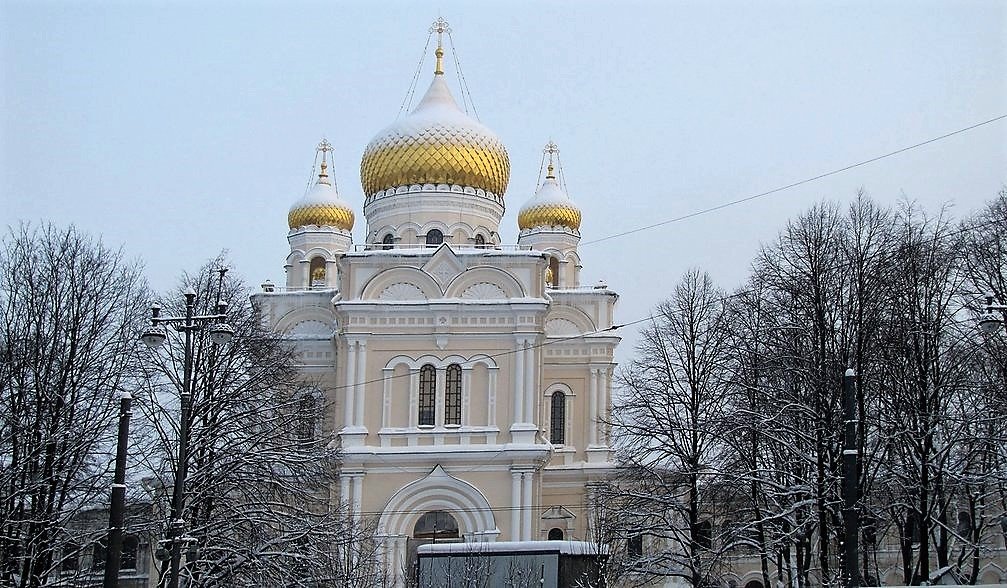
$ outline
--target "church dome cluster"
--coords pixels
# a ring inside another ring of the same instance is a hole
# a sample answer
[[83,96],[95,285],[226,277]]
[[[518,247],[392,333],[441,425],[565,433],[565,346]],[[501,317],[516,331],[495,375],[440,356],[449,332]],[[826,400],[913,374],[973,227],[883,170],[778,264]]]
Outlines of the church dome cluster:
[[506,148],[492,131],[463,112],[456,103],[444,79],[441,63],[444,50],[437,48],[437,69],[431,85],[418,105],[410,114],[380,132],[365,149],[360,168],[361,181],[365,195],[372,196],[381,191],[405,186],[431,184],[444,184],[475,188],[502,197],[509,181],[510,163]]
[[[443,69],[444,51],[438,40],[434,75],[429,87],[415,108],[408,114],[379,132],[366,147],[360,163],[360,179],[365,197],[364,213],[368,221],[369,240],[381,240],[383,245],[395,243],[413,244],[448,229],[443,207],[461,205],[467,212],[468,235],[454,233],[455,242],[486,243],[489,235],[496,235],[500,218],[504,212],[503,201],[510,174],[510,162],[507,149],[494,132],[460,108],[446,82]],[[544,160],[548,162],[547,175],[535,193],[519,211],[518,226],[523,235],[532,229],[578,237],[582,218],[581,210],[568,196],[562,181],[561,167],[554,167],[554,158],[558,158],[558,148],[550,141],[544,151]],[[321,172],[316,183],[288,212],[288,225],[292,231],[299,232],[308,227],[333,227],[348,234],[354,227],[354,210],[339,197],[333,181],[329,178],[326,158],[332,147],[324,140],[318,149],[321,153]],[[448,204],[442,199],[445,185],[464,199],[474,197],[479,200]],[[440,196],[426,199],[431,184]],[[402,226],[414,226],[411,233],[404,236]],[[402,200],[383,199],[402,194]]]

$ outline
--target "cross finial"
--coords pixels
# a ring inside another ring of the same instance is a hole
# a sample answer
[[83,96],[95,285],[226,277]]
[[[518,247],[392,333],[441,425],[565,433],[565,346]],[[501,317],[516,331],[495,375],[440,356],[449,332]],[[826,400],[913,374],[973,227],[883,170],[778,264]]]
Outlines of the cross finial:
[[438,36],[437,43],[437,47],[435,51],[436,60],[435,71],[435,75],[443,75],[443,56],[444,54],[442,42],[442,37],[444,33],[450,34],[451,30],[447,21],[440,16],[431,26],[429,30],[431,34],[436,32]]
[[554,157],[558,156],[559,150],[558,146],[551,139],[543,149],[543,154],[548,157],[547,174],[547,179],[555,179],[554,172]]
[[322,160],[320,166],[319,183],[328,183],[327,164],[327,157],[329,153],[334,151],[333,147],[324,136],[316,148],[316,151],[322,153]]

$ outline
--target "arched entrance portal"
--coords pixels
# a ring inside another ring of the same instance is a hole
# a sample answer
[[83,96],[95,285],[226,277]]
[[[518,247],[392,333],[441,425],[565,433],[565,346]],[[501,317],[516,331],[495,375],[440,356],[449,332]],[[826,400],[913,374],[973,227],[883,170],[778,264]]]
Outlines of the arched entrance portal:
[[417,552],[419,545],[438,543],[457,542],[461,541],[457,522],[451,514],[442,510],[428,511],[421,516],[414,527],[412,535],[407,542],[410,579],[410,585],[414,585],[416,579],[417,563],[418,557]]
[[384,546],[385,569],[396,578],[395,586],[404,586],[414,567],[415,549],[419,544],[431,542],[436,538],[437,542],[493,542],[500,533],[488,501],[481,491],[470,483],[452,476],[438,464],[429,474],[399,489],[387,502],[378,523],[378,535]]

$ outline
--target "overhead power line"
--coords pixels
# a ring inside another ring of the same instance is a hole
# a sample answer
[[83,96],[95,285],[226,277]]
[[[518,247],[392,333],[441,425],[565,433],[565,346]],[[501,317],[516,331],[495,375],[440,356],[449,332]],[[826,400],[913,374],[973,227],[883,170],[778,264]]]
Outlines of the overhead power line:
[[590,245],[637,233],[703,215],[764,197],[860,167],[958,135],[1007,118],[1007,113],[944,134],[933,138],[839,168],[759,193],[673,218],[592,240],[580,242],[580,245]]

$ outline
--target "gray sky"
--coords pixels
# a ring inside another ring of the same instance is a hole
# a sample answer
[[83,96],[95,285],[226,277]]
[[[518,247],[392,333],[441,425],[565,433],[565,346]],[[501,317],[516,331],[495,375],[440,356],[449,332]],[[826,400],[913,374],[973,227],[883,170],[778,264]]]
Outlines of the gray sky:
[[[502,231],[505,242],[515,242],[517,209],[534,193],[542,146],[551,138],[559,144],[570,195],[583,208],[583,281],[605,280],[621,294],[618,320],[624,323],[646,315],[690,265],[705,268],[726,289],[741,283],[760,244],[771,242],[786,220],[823,198],[845,203],[862,187],[882,205],[910,198],[932,212],[947,203],[959,218],[981,206],[1007,182],[1007,120],[816,182],[696,218],[593,244],[598,239],[799,181],[1007,113],[1007,2],[452,2],[4,2],[0,6],[1,117],[0,188],[4,224],[43,219],[75,224],[144,260],[153,286],[166,290],[183,269],[193,269],[225,248],[249,283],[283,282],[287,209],[304,192],[318,140],[324,135],[335,146],[335,175],[340,193],[357,211],[355,242],[363,242],[359,161],[368,140],[395,119],[422,53],[429,25],[440,14],[447,19],[481,121],[495,131],[510,151],[512,170]],[[429,52],[417,85],[422,93],[433,72]],[[447,75],[458,99],[456,72],[449,57]]]

